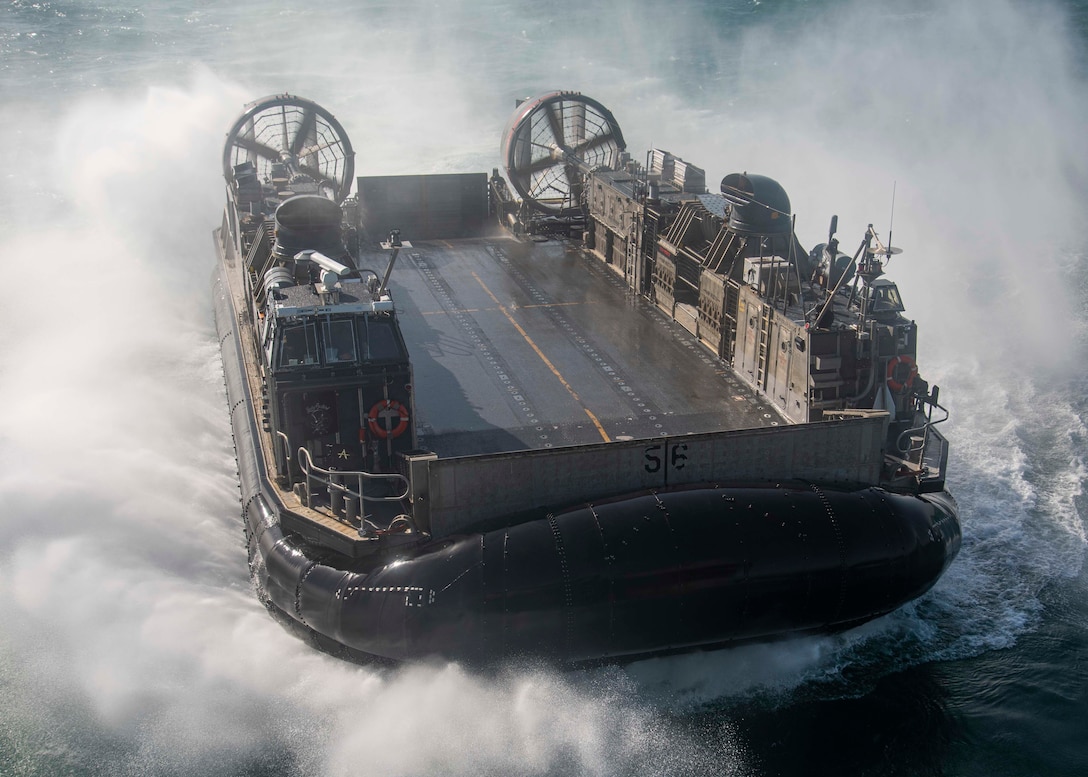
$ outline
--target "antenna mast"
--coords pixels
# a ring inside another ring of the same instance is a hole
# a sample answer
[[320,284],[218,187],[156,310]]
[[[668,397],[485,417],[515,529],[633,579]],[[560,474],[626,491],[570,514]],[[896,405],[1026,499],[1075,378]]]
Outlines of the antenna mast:
[[896,189],[897,182],[893,180],[893,189],[891,201],[891,209],[889,221],[889,228],[887,242],[886,246],[889,253],[888,257],[890,260],[891,248],[893,245],[893,236],[892,232],[894,220],[894,213]]

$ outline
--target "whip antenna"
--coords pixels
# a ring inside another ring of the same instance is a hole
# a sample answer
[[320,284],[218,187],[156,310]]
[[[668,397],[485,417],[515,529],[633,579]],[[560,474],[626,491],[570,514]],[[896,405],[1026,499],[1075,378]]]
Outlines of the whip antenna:
[[890,251],[893,244],[892,238],[893,238],[892,230],[893,230],[896,187],[897,182],[893,180],[893,189],[891,201],[891,209],[889,221],[889,229],[888,233],[887,246],[889,250],[889,259],[890,257]]

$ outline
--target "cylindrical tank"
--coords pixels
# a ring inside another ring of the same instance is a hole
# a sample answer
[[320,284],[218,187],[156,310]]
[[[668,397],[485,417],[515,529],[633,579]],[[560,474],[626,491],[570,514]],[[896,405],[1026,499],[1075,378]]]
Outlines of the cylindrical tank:
[[343,252],[341,233],[342,214],[340,206],[328,199],[317,195],[298,195],[285,200],[277,209],[275,215],[275,241],[272,254],[278,259],[291,258],[300,251],[310,249],[320,251],[332,257],[340,256]]
[[289,287],[295,285],[295,280],[291,271],[285,267],[281,266],[274,266],[265,275],[262,281],[262,285],[266,296],[271,295],[274,290]]

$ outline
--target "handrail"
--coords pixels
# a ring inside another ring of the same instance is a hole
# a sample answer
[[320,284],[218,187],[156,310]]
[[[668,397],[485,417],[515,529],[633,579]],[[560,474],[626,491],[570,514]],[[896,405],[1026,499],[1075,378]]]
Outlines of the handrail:
[[[948,419],[950,415],[948,409],[933,400],[929,404],[943,412],[945,416],[937,420],[932,420],[932,412],[922,425],[905,430],[897,436],[895,443],[896,448],[907,456],[907,460],[917,465],[923,473],[923,480],[933,478],[932,468],[926,461],[930,459],[929,450],[932,435],[939,439],[939,449],[937,453],[936,478],[943,481],[947,464],[947,442],[934,427]],[[917,432],[921,432],[917,446],[911,445],[909,438]],[[904,437],[908,438],[907,444],[903,445]]]
[[280,438],[282,438],[283,444],[284,455],[288,463],[292,460],[289,452],[289,448],[290,442],[287,436],[283,432],[279,430],[275,430],[275,434]]
[[929,418],[920,426],[910,428],[903,431],[896,439],[896,449],[905,452],[911,452],[914,450],[908,442],[906,446],[902,445],[903,438],[908,436],[916,432],[922,432],[922,444],[917,450],[924,449],[926,437],[930,428],[947,420],[950,415],[949,411],[944,407],[936,403],[931,404],[944,413],[944,417],[935,421]]
[[[405,499],[408,495],[410,488],[407,478],[397,473],[370,473],[362,471],[344,471],[323,469],[314,464],[310,452],[304,447],[299,447],[298,452],[300,467],[306,479],[308,491],[312,480],[324,483],[328,488],[337,490],[346,495],[354,496],[362,501],[377,502],[396,502]],[[400,481],[404,488],[403,493],[393,496],[368,496],[363,493],[363,482],[372,480]],[[353,490],[337,480],[352,478],[356,478],[358,485],[357,490]],[[319,473],[322,477],[317,477],[312,473]]]

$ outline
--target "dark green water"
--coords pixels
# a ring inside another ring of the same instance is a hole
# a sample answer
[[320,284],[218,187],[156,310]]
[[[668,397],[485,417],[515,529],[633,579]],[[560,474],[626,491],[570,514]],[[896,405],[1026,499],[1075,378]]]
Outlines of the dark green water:
[[[180,3],[9,2],[0,8],[0,269],[6,282],[0,311],[0,775],[429,775],[433,774],[1088,775],[1088,579],[1085,568],[1088,277],[1082,233],[1088,204],[1088,4],[1082,2],[580,2],[340,2],[303,10],[286,3]],[[516,97],[554,88],[581,89],[613,109],[635,154],[656,143],[706,168],[709,180],[739,169],[772,175],[790,191],[802,243],[816,243],[834,212],[843,230],[887,227],[895,185],[894,241],[906,249],[890,269],[920,327],[920,361],[951,407],[952,488],[961,504],[965,540],[961,556],[930,595],[906,609],[849,634],[673,658],[567,675],[526,665],[483,677],[449,665],[382,671],[347,665],[311,651],[268,619],[249,588],[208,288],[222,197],[218,159],[226,128],[249,99],[285,90],[311,97],[335,112],[356,145],[358,170],[369,174],[487,170],[498,164],[499,136]]]

